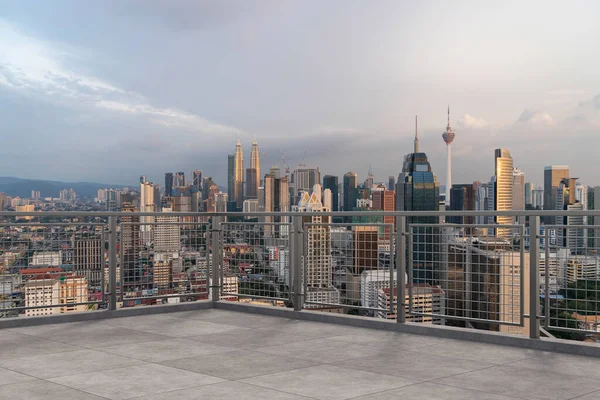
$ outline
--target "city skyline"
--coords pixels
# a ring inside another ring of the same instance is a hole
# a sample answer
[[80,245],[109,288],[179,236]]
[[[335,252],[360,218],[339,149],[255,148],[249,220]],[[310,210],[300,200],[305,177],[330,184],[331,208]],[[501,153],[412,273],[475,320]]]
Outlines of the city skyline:
[[[240,8],[226,2],[213,3],[145,4],[121,2],[103,6],[67,1],[28,7],[21,2],[6,5],[0,13],[0,129],[6,137],[0,159],[3,175],[31,178],[132,184],[141,173],[158,182],[165,171],[189,171],[199,168],[225,186],[226,155],[237,136],[246,147],[255,134],[261,142],[264,169],[280,163],[279,148],[293,164],[306,153],[305,163],[340,177],[350,169],[365,177],[370,163],[377,178],[396,174],[401,170],[402,158],[412,146],[412,120],[415,113],[421,117],[420,142],[441,182],[445,182],[445,147],[438,137],[446,122],[442,113],[449,102],[455,116],[451,123],[458,135],[453,147],[453,178],[458,184],[483,179],[479,171],[494,171],[489,155],[497,148],[507,148],[531,181],[541,184],[544,165],[568,164],[585,183],[597,184],[599,180],[589,161],[600,140],[596,133],[600,123],[600,78],[595,70],[600,55],[594,52],[600,32],[593,17],[599,4],[588,1],[586,7],[563,7],[558,3],[482,5],[477,2],[409,4],[390,3],[344,6],[334,0],[325,4],[258,2]],[[300,23],[299,18],[312,18],[314,29],[308,37],[286,28]],[[564,152],[564,139],[579,143],[577,152]],[[452,29],[439,28],[452,19]],[[246,40],[232,41],[232,35]]]

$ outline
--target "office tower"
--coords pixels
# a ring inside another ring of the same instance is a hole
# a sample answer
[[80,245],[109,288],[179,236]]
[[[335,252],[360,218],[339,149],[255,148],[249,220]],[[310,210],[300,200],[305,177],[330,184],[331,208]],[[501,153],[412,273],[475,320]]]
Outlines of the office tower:
[[236,145],[235,154],[235,172],[234,176],[235,180],[234,194],[236,203],[236,207],[238,210],[242,210],[244,197],[243,195],[244,179],[244,167],[243,152],[241,143],[238,138]]
[[256,199],[258,195],[258,184],[256,172],[255,168],[247,168],[246,171],[246,192],[245,199]]
[[525,185],[525,206],[530,205],[530,207],[533,203],[533,196],[534,184],[531,182],[526,182]]
[[202,171],[200,170],[193,170],[192,173],[193,180],[192,181],[192,186],[196,188],[199,192],[202,188]]
[[7,196],[5,192],[0,192],[0,211],[2,211],[7,205]]
[[344,175],[343,180],[343,211],[352,211],[356,206],[356,202],[358,198],[358,194],[357,185],[358,175],[353,172],[349,172]]
[[[155,212],[154,191],[154,187],[152,183],[146,181],[145,176],[143,181],[140,185],[140,212]],[[152,241],[152,234],[154,218],[153,216],[142,216],[140,219],[141,224],[140,228],[141,238],[146,245]]]
[[373,174],[371,165],[369,165],[368,175],[366,180],[365,181],[364,186],[367,192],[370,193],[371,190],[374,186],[374,174]]
[[[587,210],[596,210],[600,209],[600,186],[593,187],[588,187],[587,196]],[[589,250],[595,250],[596,252],[600,252],[600,228],[588,228],[588,246]],[[600,225],[600,220],[596,222],[596,217],[588,216],[588,225]]]
[[160,185],[156,184],[155,186],[154,184],[154,192],[153,196],[154,202],[154,211],[158,211],[160,210],[161,198],[161,194]]
[[333,202],[332,193],[330,189],[324,189],[323,192],[323,196],[322,201],[323,205],[326,209],[331,210],[332,208]]
[[317,168],[307,168],[303,167],[301,168],[296,168],[292,175],[293,197],[294,197],[293,202],[296,203],[299,201],[301,193],[306,192],[310,192],[315,184],[317,184],[321,182],[320,170]]
[[[513,160],[508,150],[501,148],[495,150],[495,171],[494,194],[494,210],[499,211],[509,211],[513,209]],[[512,235],[512,227],[497,228],[495,236],[506,239],[510,239]],[[495,222],[499,225],[513,225],[513,217],[508,216],[495,216]]]
[[210,186],[208,189],[208,197],[206,201],[206,206],[205,208],[206,212],[216,212],[216,197],[219,192],[219,189],[217,185],[213,183],[212,182]]
[[[380,190],[372,192],[372,210],[391,211],[395,211],[395,200],[396,202],[395,193],[393,190]],[[384,226],[384,240],[390,240],[392,228],[392,226],[395,226],[395,216],[383,216],[383,223],[391,226]]]
[[165,196],[173,196],[174,178],[173,173],[165,173]]
[[[556,192],[562,180],[568,178],[570,174],[569,166],[563,165],[554,165],[544,167],[544,191],[543,210],[556,210]],[[554,221],[554,217],[543,217],[545,224],[552,224]]]
[[175,183],[174,181],[174,186],[185,186],[186,184],[185,180],[185,176],[184,172],[177,172],[174,177]]
[[[135,288],[141,277],[141,269],[139,263],[140,249],[140,217],[135,215],[130,216],[124,215],[121,218],[121,244],[120,251],[122,271],[122,292],[126,292]],[[129,203],[123,203],[122,211],[126,213],[134,213],[139,211]]]
[[[470,211],[475,210],[476,202],[476,196],[475,189],[473,184],[454,184],[450,191],[450,205],[448,209],[452,211]],[[471,216],[453,216],[446,219],[450,223],[471,225],[469,224],[474,224],[475,218]]]
[[[450,111],[448,105],[448,121],[447,125],[446,130],[442,135],[443,139],[446,144],[447,162],[447,167],[446,192],[446,205],[447,207],[451,205],[451,197],[450,193],[452,185],[452,180],[451,145],[455,137],[455,134],[452,130],[450,126]],[[416,119],[415,122],[416,125]]]
[[395,177],[393,176],[389,176],[388,179],[388,190],[394,190],[395,188]]
[[191,205],[190,211],[193,212],[202,212],[203,208],[202,193],[199,191],[194,187],[192,187],[191,196],[190,207]]
[[227,208],[228,198],[227,193],[224,193],[220,192],[215,194],[215,211],[218,212],[227,212]]
[[541,188],[537,188],[532,190],[532,205],[534,209],[544,209],[544,190]]
[[78,275],[86,277],[88,282],[92,286],[100,286],[102,282],[102,276],[104,253],[103,241],[99,239],[74,238],[74,262],[73,271]]
[[333,287],[333,261],[331,247],[331,227],[327,224],[331,223],[331,217],[322,215],[321,213],[331,211],[321,203],[321,185],[315,184],[312,194],[303,191],[299,204],[293,207],[293,211],[315,214],[301,217],[306,227],[306,242],[307,250],[305,258],[306,276],[306,300],[308,304],[308,308],[312,308],[311,303],[340,304],[340,292]]
[[512,210],[525,210],[526,201],[525,198],[526,191],[525,190],[525,175],[522,171],[517,168],[513,168],[513,201]]
[[154,237],[154,248],[155,252],[164,253],[174,253],[179,252],[180,246],[180,227],[178,224],[180,221],[179,217],[174,215],[168,215],[174,211],[172,208],[162,208],[162,213],[156,217],[156,227]]
[[[276,178],[271,175],[265,175],[264,181],[265,203],[265,212],[286,212],[290,211],[290,192],[288,177]],[[267,237],[273,237],[287,236],[288,232],[287,227],[281,224],[289,222],[289,217],[274,216],[268,216],[264,218],[266,223],[264,230]]]
[[204,179],[203,177],[202,194],[202,198],[205,202],[208,198],[211,186],[215,184],[212,179],[212,177],[205,177]]
[[[244,201],[243,210],[244,213],[254,213],[259,211],[259,203],[258,199],[248,199]],[[245,219],[250,219],[249,217],[245,217]]]
[[260,173],[261,171],[260,164],[260,156],[259,149],[256,138],[255,136],[254,138],[251,151],[251,164],[250,168],[255,170],[255,175],[254,179],[256,183],[256,189],[260,184],[261,177]]
[[332,202],[331,211],[335,212],[339,211],[338,204],[339,204],[338,195],[339,197],[338,186],[338,176],[326,175],[323,178],[323,190],[330,189],[332,197]]
[[353,239],[353,248],[354,260],[352,272],[353,275],[361,275],[363,271],[368,270],[378,269],[378,240],[379,234],[377,226],[369,225],[352,225]]
[[[555,218],[555,225],[564,225],[567,227],[557,229],[557,238],[558,246],[567,248],[569,253],[576,254],[581,254],[585,251],[584,247],[587,241],[585,233],[583,216],[559,216]],[[560,183],[556,191],[556,210],[573,211],[584,211],[582,203],[576,200],[576,192],[577,178],[564,178]],[[581,226],[581,228],[570,228],[573,226]]]
[[[235,154],[228,154],[228,163],[227,186],[227,193],[230,201],[236,202],[235,201]],[[206,190],[208,191],[208,187]]]

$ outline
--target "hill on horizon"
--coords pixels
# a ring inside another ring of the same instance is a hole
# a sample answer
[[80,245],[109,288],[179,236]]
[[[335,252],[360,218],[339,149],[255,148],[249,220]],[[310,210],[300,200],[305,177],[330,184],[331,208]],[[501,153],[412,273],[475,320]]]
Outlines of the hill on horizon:
[[25,179],[14,177],[0,177],[0,192],[5,192],[8,196],[30,198],[32,190],[40,191],[41,197],[58,197],[61,190],[73,188],[78,196],[93,198],[97,196],[97,190],[107,188],[113,188],[117,189],[127,187],[123,185],[116,185],[88,182],[66,182],[46,180],[30,179]]

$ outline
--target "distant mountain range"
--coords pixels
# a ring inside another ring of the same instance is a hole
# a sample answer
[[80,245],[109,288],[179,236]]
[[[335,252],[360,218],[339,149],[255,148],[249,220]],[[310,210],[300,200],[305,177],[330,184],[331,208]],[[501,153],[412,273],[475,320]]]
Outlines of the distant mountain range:
[[30,179],[24,179],[13,177],[0,177],[0,192],[5,192],[8,196],[15,197],[22,197],[29,198],[33,190],[40,191],[41,197],[58,197],[61,190],[73,188],[78,196],[93,198],[97,196],[97,190],[107,188],[123,188],[127,186],[86,182],[66,182],[42,180]]

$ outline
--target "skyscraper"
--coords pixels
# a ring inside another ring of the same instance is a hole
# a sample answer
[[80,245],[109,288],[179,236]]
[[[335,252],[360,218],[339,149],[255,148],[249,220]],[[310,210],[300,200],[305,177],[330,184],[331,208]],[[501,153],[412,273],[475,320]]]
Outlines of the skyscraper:
[[170,173],[165,173],[165,196],[172,196],[173,194],[174,178],[173,173],[168,172]]
[[254,168],[247,168],[246,171],[246,192],[245,199],[256,199],[258,195],[258,185],[256,171]]
[[121,241],[120,252],[121,260],[120,264],[121,266],[122,292],[126,292],[136,287],[137,284],[141,277],[141,269],[139,264],[140,244],[140,217],[134,214],[138,210],[129,203],[123,203],[122,207],[122,211],[126,213],[132,213],[131,216],[122,215],[121,219],[122,223],[121,228]]
[[100,286],[102,283],[103,255],[104,254],[103,243],[102,239],[92,238],[85,238],[81,237],[74,240],[74,262],[73,271],[78,275],[85,276],[90,286]]
[[183,172],[177,172],[175,175],[175,186],[181,187],[185,186],[185,173]]
[[[544,167],[544,193],[543,210],[556,210],[556,192],[562,180],[568,178],[570,174],[569,166],[565,165],[553,165]],[[544,217],[544,223],[550,224],[554,223],[554,217]]]
[[[155,193],[153,184],[151,182],[147,182],[145,177],[141,177],[140,182],[140,212],[154,212],[155,208],[154,195]],[[141,237],[144,243],[150,243],[152,240],[152,234],[154,217],[150,216],[143,216],[140,218],[142,223],[140,227]]]
[[339,210],[338,205],[339,202],[338,197],[339,193],[338,192],[338,176],[326,175],[323,178],[323,188],[324,190],[328,189],[331,190],[332,200],[331,211],[337,212]]
[[[454,184],[450,191],[450,205],[448,209],[454,211],[468,211],[475,210],[476,194],[473,184]],[[474,217],[470,216],[465,217],[461,216],[456,216],[447,218],[449,223],[464,224],[473,224],[475,221]]]
[[[571,226],[584,226],[584,216],[559,216],[555,218],[555,225],[564,225],[568,227],[564,229],[557,229],[557,241],[559,246],[567,248],[571,253],[580,254],[584,252],[584,248],[586,241],[585,229],[581,228],[571,228]],[[556,192],[556,210],[573,211],[584,211],[583,204],[576,199],[576,192],[577,178],[564,178],[560,183]]]
[[388,179],[388,190],[394,190],[395,188],[395,177],[393,176],[389,176]]
[[315,184],[320,184],[321,180],[320,170],[317,168],[311,168],[304,167],[295,169],[292,175],[293,193],[294,199],[292,199],[295,205],[300,199],[301,193],[306,192],[310,192],[313,188]]
[[[260,156],[259,149],[256,138],[255,136],[252,146],[251,153],[251,164],[250,168],[255,170],[255,175],[254,180],[256,183],[256,192],[260,183],[261,179]],[[248,185],[248,179],[246,184]]]
[[[600,186],[593,187],[588,187],[587,196],[587,210],[596,210],[600,209]],[[595,250],[600,253],[600,228],[588,228],[588,248],[591,250]],[[588,225],[600,225],[596,223],[595,218],[597,217],[589,216],[587,221]]]
[[533,191],[535,187],[533,183],[531,182],[526,182],[525,185],[525,205],[532,205],[533,203]]
[[[445,131],[442,135],[443,139],[446,144],[447,160],[447,167],[446,192],[446,205],[448,208],[451,204],[451,198],[450,193],[452,185],[452,176],[451,149],[451,145],[455,137],[455,134],[452,130],[450,126],[450,111],[448,105],[448,123]],[[416,119],[415,122],[416,125]]]
[[192,173],[193,178],[192,185],[194,187],[198,190],[196,191],[200,191],[202,187],[202,171],[200,170],[193,170]]
[[[372,192],[372,210],[391,211],[395,211],[395,192],[392,190],[380,190]],[[392,225],[395,225],[395,216],[383,216],[383,223],[389,225],[384,227],[384,240],[390,240],[391,234],[391,230]]]
[[243,152],[241,143],[238,138],[236,145],[235,156],[235,194],[236,208],[240,211],[243,207],[243,202],[244,198],[243,194],[244,178],[244,169]]
[[[499,211],[509,211],[513,209],[513,160],[508,150],[501,148],[495,150],[495,179],[494,202],[494,210]],[[495,220],[497,225],[513,225],[513,217],[507,216],[496,216]],[[512,228],[498,228],[496,232],[496,236],[501,238],[510,239],[512,232]]]
[[[271,175],[266,175],[264,184],[265,198],[265,212],[286,212],[290,211],[290,201],[289,182],[287,177],[277,178]],[[287,226],[283,225],[288,222],[289,218],[287,217],[276,216],[276,217],[269,216],[264,218],[267,224],[264,229],[265,233],[265,236],[274,236],[276,237],[287,236],[288,232]]]
[[358,176],[355,172],[349,172],[344,175],[343,180],[343,211],[352,211],[356,207],[356,203],[358,196],[357,184]]
[[526,193],[525,186],[525,175],[522,171],[515,167],[513,170],[513,210],[525,210],[525,206],[526,202],[525,198]]

